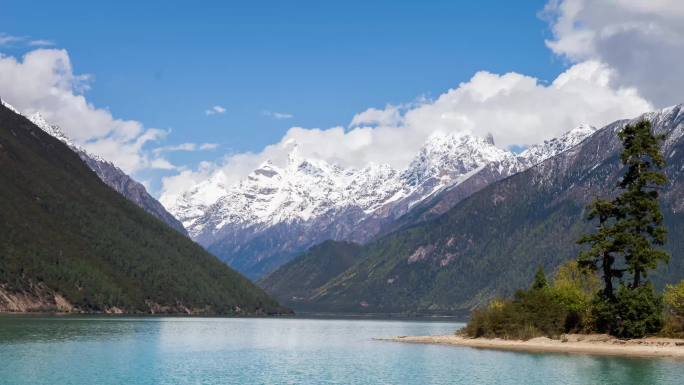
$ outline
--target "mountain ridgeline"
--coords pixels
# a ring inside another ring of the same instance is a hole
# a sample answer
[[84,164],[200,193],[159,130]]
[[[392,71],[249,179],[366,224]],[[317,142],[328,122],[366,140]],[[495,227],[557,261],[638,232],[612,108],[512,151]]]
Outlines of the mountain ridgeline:
[[0,311],[40,311],[215,314],[262,314],[288,312],[260,289],[186,237],[131,202],[102,182],[77,154],[61,141],[45,132],[27,119],[3,105],[0,109]]
[[[411,163],[404,169],[396,169],[388,165],[372,164],[360,169],[342,167],[317,159],[307,159],[300,154],[296,145],[292,147],[288,162],[284,167],[266,161],[238,185],[229,186],[220,172],[177,197],[162,197],[162,201],[184,224],[193,238],[239,271],[253,278],[259,278],[295,257],[300,252],[327,239],[364,243],[406,224],[398,219],[408,213],[412,215],[420,208],[425,213],[408,222],[413,223],[443,213],[464,198],[494,182],[521,171],[576,144],[595,131],[593,127],[579,126],[559,138],[532,147],[518,155],[495,147],[493,137],[482,138],[464,133],[436,133],[429,137]],[[444,192],[443,199],[433,200]]]
[[[399,229],[361,247],[353,265],[336,273],[335,277],[320,285],[309,285],[304,292],[300,284],[295,297],[282,278],[292,282],[304,282],[303,277],[313,273],[303,270],[301,276],[292,270],[298,260],[287,265],[270,275],[261,283],[272,295],[297,309],[313,311],[348,312],[463,314],[497,296],[509,296],[518,288],[527,286],[539,265],[550,273],[565,261],[576,257],[579,250],[576,240],[593,226],[585,220],[587,204],[595,198],[612,196],[623,170],[619,157],[621,146],[617,133],[630,121],[625,120],[615,122],[597,131],[577,145],[523,171],[488,185],[445,210],[439,208],[450,206],[439,199],[451,199],[447,189],[419,211],[412,212]],[[680,105],[644,115],[630,122],[646,119],[652,122],[655,133],[664,135],[663,153],[668,164],[664,170],[670,180],[661,193],[666,225],[669,231],[667,249],[672,255],[671,262],[649,277],[658,285],[684,278],[684,106]]]
[[137,205],[183,234],[187,236],[187,232],[180,221],[172,215],[155,199],[149,194],[143,185],[136,181],[112,163],[88,152],[71,141],[61,130],[59,126],[47,122],[39,112],[26,117],[33,123],[47,133],[68,145],[98,176],[103,182]]

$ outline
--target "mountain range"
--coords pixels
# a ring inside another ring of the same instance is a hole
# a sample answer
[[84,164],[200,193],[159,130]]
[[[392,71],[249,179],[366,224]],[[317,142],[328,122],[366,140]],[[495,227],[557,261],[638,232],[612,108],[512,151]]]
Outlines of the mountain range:
[[558,138],[533,146],[518,154],[496,147],[491,136],[484,138],[462,133],[456,134],[435,133],[431,135],[407,168],[400,170],[381,164],[372,164],[360,169],[342,167],[320,160],[302,158],[295,143],[292,148],[286,165],[279,167],[268,160],[237,185],[225,186],[220,174],[189,189],[180,196],[161,199],[167,209],[183,222],[191,237],[239,271],[252,278],[259,278],[279,267],[307,248],[326,240],[339,240],[364,243],[411,222],[417,222],[442,213],[466,197],[492,183],[519,172],[572,147],[596,130],[592,126],[581,125]]
[[[673,255],[669,265],[663,266],[650,277],[658,286],[684,278],[684,105],[678,105],[628,120],[617,121],[591,133],[577,144],[544,159],[527,169],[489,184],[447,209],[442,200],[451,199],[452,190],[443,191],[421,210],[411,211],[412,221],[360,247],[357,252],[334,264],[326,259],[339,258],[337,248],[347,251],[348,245],[327,244],[324,252],[314,248],[262,279],[259,284],[273,295],[298,310],[344,312],[464,314],[498,296],[508,296],[531,281],[538,265],[551,273],[563,262],[576,256],[579,249],[576,240],[596,225],[586,221],[586,206],[593,198],[613,196],[623,171],[619,156],[621,145],[617,133],[627,124],[646,118],[652,123],[656,133],[665,136],[662,150],[668,164],[664,169],[670,181],[662,192],[662,206],[669,234],[666,248]],[[307,284],[306,277],[317,274],[316,266],[324,267],[326,276],[334,276],[322,284],[317,281]],[[548,147],[567,148],[554,145],[560,141],[550,141]],[[306,270],[301,267],[300,259],[308,261]],[[337,266],[337,271],[331,271],[330,266]]]

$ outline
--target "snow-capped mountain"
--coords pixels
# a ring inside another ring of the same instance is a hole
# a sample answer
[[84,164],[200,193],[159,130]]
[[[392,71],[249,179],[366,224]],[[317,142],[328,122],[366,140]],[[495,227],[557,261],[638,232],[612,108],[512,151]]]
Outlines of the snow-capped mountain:
[[[669,263],[648,278],[656,285],[682,280],[684,274],[684,104],[641,115],[633,120],[618,120],[597,130],[585,130],[590,136],[570,148],[551,143],[548,148],[562,151],[521,172],[494,183],[454,206],[438,220],[419,223],[366,244],[353,253],[353,262],[340,270],[324,271],[325,280],[309,280],[329,265],[309,266],[299,264],[320,251],[314,249],[262,281],[262,286],[283,303],[293,306],[294,310],[379,313],[421,312],[431,314],[460,314],[486,304],[494,297],[509,298],[517,288],[526,286],[536,267],[540,265],[551,271],[576,256],[579,251],[576,241],[596,224],[586,220],[586,205],[596,198],[609,198],[620,192],[615,189],[625,171],[620,159],[622,144],[617,134],[628,124],[634,124],[644,119],[651,121],[653,132],[664,136],[661,152],[666,159],[664,170],[669,182],[659,190],[659,201],[668,229],[668,241],[664,247],[672,256]],[[346,244],[327,245],[326,256],[345,252]],[[550,155],[554,153],[542,149],[539,153]]]
[[[66,144],[94,171],[103,182],[137,205],[183,234],[188,234],[180,221],[179,221],[171,214],[154,198],[147,192],[144,186],[133,179],[112,163],[96,155],[90,153],[76,144],[68,138],[58,126],[50,123],[38,112],[27,116],[30,121],[47,133]],[[14,111],[18,113],[16,110],[3,100],[2,104]]]
[[295,254],[319,242],[329,239],[367,242],[400,218],[426,202],[434,202],[447,191],[462,198],[492,182],[513,174],[573,146],[594,131],[582,125],[561,137],[530,148],[518,156],[495,146],[492,137],[482,138],[467,134],[432,134],[407,169],[398,170],[386,165],[372,164],[360,169],[340,167],[320,160],[304,159],[295,144],[291,150],[287,164],[279,167],[271,162],[264,163],[238,184],[228,187],[220,173],[189,190],[176,199],[163,201],[167,208],[181,220],[193,238],[240,271],[251,277],[259,277],[287,261]]
[[531,146],[519,154],[519,159],[530,166],[536,165],[549,158],[567,150],[577,145],[597,130],[597,128],[586,124],[582,124],[577,127],[567,132],[560,137],[545,141],[543,143]]

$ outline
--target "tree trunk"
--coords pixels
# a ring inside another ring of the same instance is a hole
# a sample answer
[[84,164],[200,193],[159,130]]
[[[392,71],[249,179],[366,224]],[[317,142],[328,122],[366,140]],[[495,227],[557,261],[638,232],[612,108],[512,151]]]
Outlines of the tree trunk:
[[603,269],[604,289],[604,297],[611,300],[615,298],[614,297],[612,282],[612,267],[613,259],[608,253],[604,253],[603,258],[602,264]]
[[632,289],[635,289],[639,287],[640,283],[640,272],[642,272],[638,269],[635,269],[633,280]]

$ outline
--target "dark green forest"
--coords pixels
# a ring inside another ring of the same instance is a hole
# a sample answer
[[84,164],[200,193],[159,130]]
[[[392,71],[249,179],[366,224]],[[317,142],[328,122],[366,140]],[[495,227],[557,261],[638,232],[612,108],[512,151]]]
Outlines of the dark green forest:
[[321,286],[356,263],[360,254],[361,246],[352,242],[330,240],[314,246],[294,260],[284,265],[258,282],[268,293],[277,293],[277,300],[289,306],[291,304],[295,305],[308,296],[312,291]]
[[115,307],[129,313],[146,313],[155,312],[176,313],[187,312],[209,314],[258,314],[288,312],[260,289],[193,242],[135,205],[104,184],[66,145],[45,133],[26,119],[2,106],[0,112],[0,288],[9,293],[33,293],[40,287],[63,296],[81,312],[102,312]]

